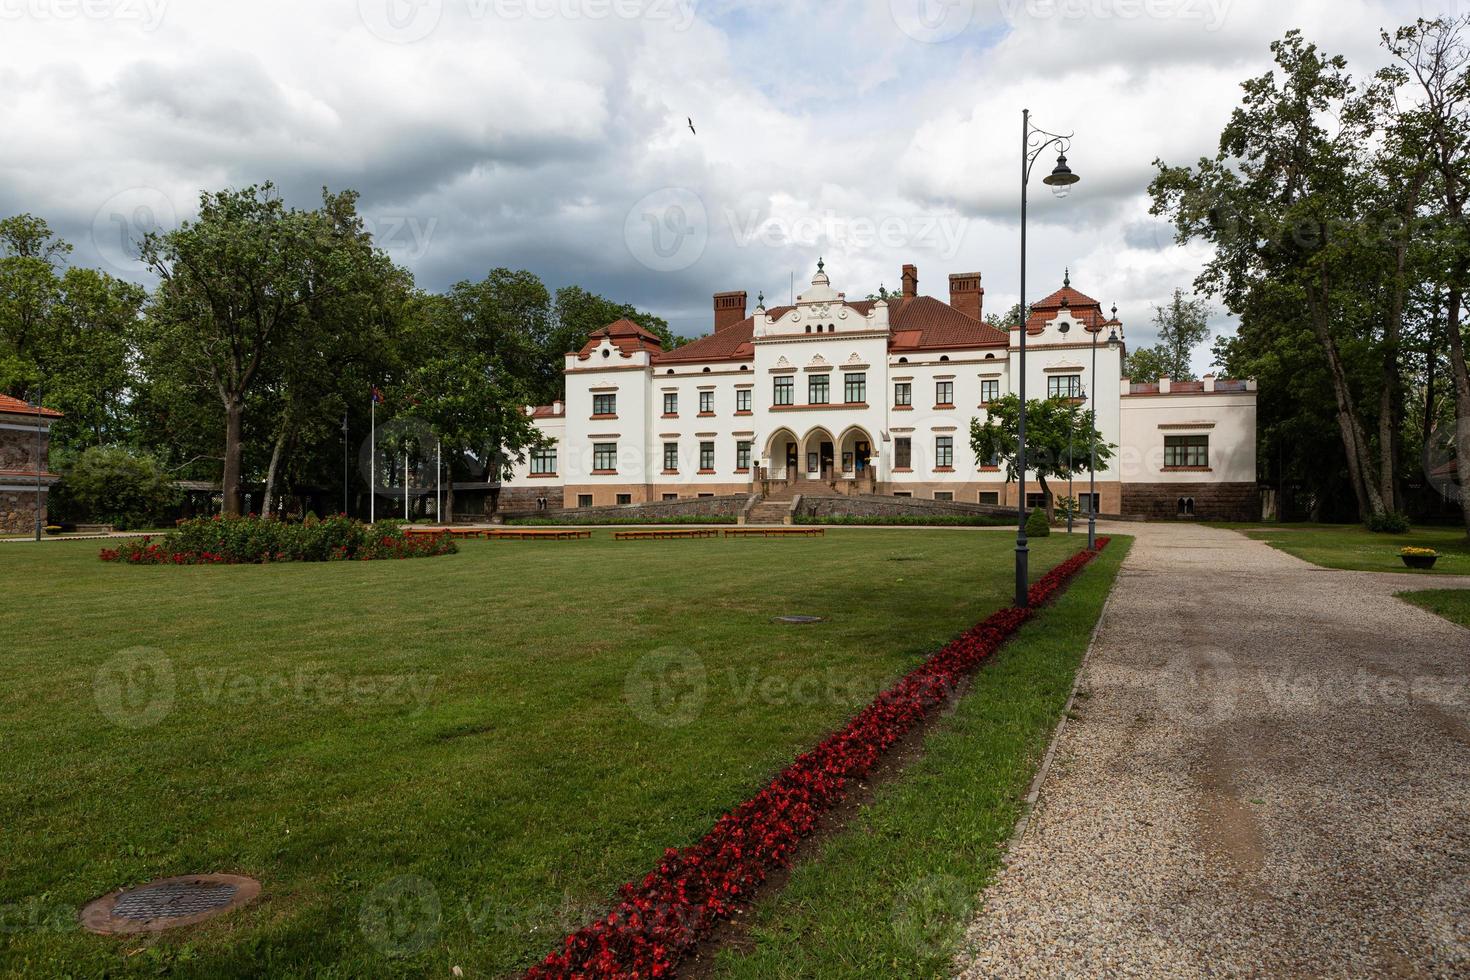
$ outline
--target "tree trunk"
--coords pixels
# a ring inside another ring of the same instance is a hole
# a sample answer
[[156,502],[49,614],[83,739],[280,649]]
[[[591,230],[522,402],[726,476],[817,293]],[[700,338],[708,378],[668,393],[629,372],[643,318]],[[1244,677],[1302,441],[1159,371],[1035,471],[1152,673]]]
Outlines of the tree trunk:
[[1383,514],[1385,510],[1382,497],[1373,474],[1373,466],[1362,424],[1358,414],[1338,347],[1327,322],[1327,312],[1318,297],[1313,296],[1308,300],[1314,330],[1326,356],[1337,407],[1337,419],[1358,504],[1360,519],[1366,522],[1370,517]]
[[243,455],[243,398],[236,393],[225,397],[226,427],[222,480],[223,502],[223,512],[230,516],[239,516],[241,512],[242,498],[240,485]]
[[1455,397],[1456,415],[1455,445],[1460,502],[1468,536],[1470,536],[1470,364],[1467,364],[1465,347],[1460,327],[1462,296],[1458,289],[1450,290],[1446,324],[1450,353],[1449,357]]
[[263,516],[269,516],[272,512],[275,494],[275,485],[277,478],[281,459],[288,440],[289,427],[289,418],[283,418],[273,449],[268,469],[261,512]]

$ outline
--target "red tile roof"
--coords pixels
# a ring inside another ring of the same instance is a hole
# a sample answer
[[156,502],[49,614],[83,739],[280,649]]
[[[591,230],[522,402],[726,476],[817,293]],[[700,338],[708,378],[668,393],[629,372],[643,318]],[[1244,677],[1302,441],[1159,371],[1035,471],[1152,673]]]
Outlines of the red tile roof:
[[635,352],[641,350],[649,350],[655,353],[662,351],[662,343],[659,337],[635,322],[625,318],[605,326],[589,334],[588,339],[578,354],[579,359],[588,359],[593,351],[600,345],[604,336],[609,336],[612,342],[624,356],[630,356]]
[[[910,299],[896,298],[889,300],[890,350],[904,352],[1004,347],[1009,343],[1003,332],[974,319],[933,297],[919,296]],[[656,354],[655,364],[752,360],[754,321],[752,317],[671,351]],[[871,313],[875,300],[848,301],[848,306],[865,316]],[[791,310],[790,305],[768,309],[767,314],[778,319]]]
[[39,410],[31,408],[26,402],[4,394],[0,394],[0,413],[33,415],[38,414],[44,417],[58,418],[63,416],[63,413],[43,406]]
[[1067,285],[1042,299],[1031,304],[1031,314],[1027,320],[1028,333],[1040,333],[1065,305],[1072,317],[1083,324],[1086,330],[1097,332],[1108,326],[1122,326],[1115,320],[1110,321],[1103,314],[1099,301]]
[[556,406],[537,406],[533,408],[532,417],[537,419],[552,418],[564,418],[566,414],[565,403],[562,403],[559,411]]

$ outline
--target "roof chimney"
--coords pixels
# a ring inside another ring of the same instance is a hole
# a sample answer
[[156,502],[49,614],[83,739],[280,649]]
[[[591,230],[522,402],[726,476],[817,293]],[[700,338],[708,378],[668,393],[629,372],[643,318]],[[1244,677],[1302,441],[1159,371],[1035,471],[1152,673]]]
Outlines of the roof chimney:
[[981,274],[977,272],[952,274],[949,278],[950,300],[951,307],[978,321],[982,316],[984,290],[981,284]]
[[911,299],[917,297],[918,279],[918,272],[916,266],[911,264],[905,264],[902,268],[902,296],[906,299]]
[[713,299],[714,305],[714,330],[717,332],[736,325],[746,319],[747,293],[743,291],[729,291],[715,294]]

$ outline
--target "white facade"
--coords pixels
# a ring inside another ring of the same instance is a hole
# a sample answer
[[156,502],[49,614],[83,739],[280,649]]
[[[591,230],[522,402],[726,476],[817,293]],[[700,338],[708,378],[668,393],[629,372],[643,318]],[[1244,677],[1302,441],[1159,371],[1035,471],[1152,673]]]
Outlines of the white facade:
[[[556,444],[555,455],[520,465],[508,487],[518,505],[545,498],[550,507],[597,506],[758,492],[790,483],[802,488],[996,504],[1015,503],[1017,488],[970,450],[970,421],[984,418],[986,399],[1016,390],[1021,330],[999,331],[980,321],[979,274],[951,276],[951,304],[917,294],[917,269],[905,267],[905,292],[885,300],[849,301],[820,269],[796,304],[744,315],[744,294],[717,295],[717,330],[707,337],[666,353],[652,334],[627,320],[608,325],[566,360],[566,401],[534,411],[537,426]],[[1255,384],[1218,382],[1130,387],[1122,377],[1123,325],[1068,283],[1036,305],[1026,327],[1026,395],[1031,400],[1057,395],[1088,399],[1104,440],[1116,447],[1113,461],[1097,473],[1100,512],[1156,512],[1175,487],[1195,506],[1220,496],[1200,485],[1232,485],[1232,506],[1240,505],[1255,488]],[[735,314],[719,317],[738,296]]]

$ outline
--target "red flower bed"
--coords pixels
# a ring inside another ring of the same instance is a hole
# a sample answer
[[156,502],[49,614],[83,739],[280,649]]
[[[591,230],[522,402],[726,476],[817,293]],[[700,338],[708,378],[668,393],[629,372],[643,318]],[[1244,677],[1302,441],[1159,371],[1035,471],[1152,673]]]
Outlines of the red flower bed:
[[[577,978],[653,978],[671,975],[675,966],[719,920],[756,889],[770,872],[786,864],[798,843],[815,829],[820,815],[842,801],[849,781],[867,775],[880,756],[948,698],[960,680],[988,657],[1095,556],[1095,552],[1083,551],[1057,566],[1031,587],[1029,609],[1002,609],[959,637],[878,697],[841,730],[795,760],[762,791],[720,818],[702,840],[682,850],[668,849],[659,864],[639,881],[623,885],[619,904],[605,917],[566,937],[562,948],[526,973],[530,980],[571,980]],[[1109,542],[1105,537],[1098,540],[1099,551]]]

